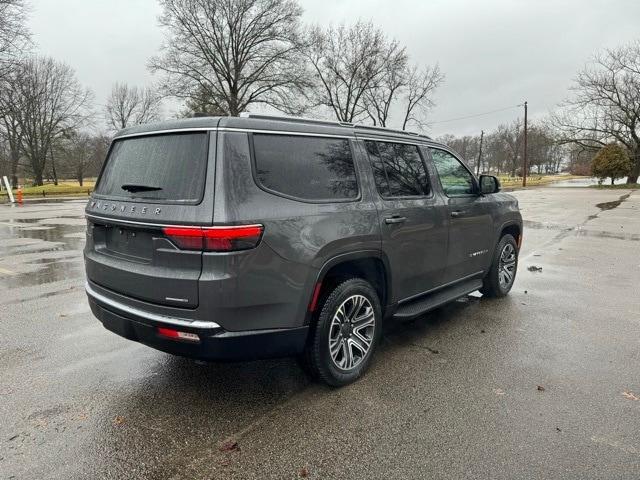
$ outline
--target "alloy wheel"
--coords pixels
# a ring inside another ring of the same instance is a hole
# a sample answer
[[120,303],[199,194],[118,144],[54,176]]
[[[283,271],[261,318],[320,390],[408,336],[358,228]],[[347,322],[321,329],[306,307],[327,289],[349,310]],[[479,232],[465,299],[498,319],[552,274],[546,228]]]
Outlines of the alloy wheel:
[[501,289],[506,289],[510,287],[514,280],[515,274],[516,262],[517,258],[516,257],[517,253],[515,247],[510,243],[506,243],[503,248],[500,255],[498,273],[498,278]]
[[333,363],[342,370],[351,370],[357,367],[364,359],[372,346],[376,325],[375,313],[371,303],[365,296],[357,294],[349,297],[341,303],[332,319],[329,331],[329,350]]

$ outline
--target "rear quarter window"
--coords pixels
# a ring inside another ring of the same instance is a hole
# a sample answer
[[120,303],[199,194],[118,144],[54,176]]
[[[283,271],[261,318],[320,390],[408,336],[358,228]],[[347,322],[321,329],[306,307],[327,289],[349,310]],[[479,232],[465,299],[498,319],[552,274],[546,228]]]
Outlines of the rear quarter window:
[[[100,196],[137,201],[198,204],[202,199],[204,189],[208,150],[208,135],[205,131],[194,133],[168,134],[127,138],[114,141],[94,193]],[[126,191],[122,186],[131,186],[152,187],[153,190]]]
[[312,137],[272,134],[252,134],[256,181],[261,187],[276,194],[311,201],[335,201],[356,199],[359,194],[352,152],[349,140],[341,138]]

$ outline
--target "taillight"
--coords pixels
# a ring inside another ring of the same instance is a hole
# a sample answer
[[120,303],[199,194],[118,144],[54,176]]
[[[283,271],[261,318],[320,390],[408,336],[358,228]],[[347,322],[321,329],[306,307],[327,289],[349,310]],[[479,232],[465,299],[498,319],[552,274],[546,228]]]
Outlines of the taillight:
[[244,225],[240,226],[208,227],[163,227],[163,233],[181,249],[190,250],[225,252],[250,249],[257,246],[261,238],[264,228],[262,225]]
[[163,233],[181,249],[194,250],[203,250],[203,232],[202,228],[195,227],[193,228],[171,227],[163,227]]

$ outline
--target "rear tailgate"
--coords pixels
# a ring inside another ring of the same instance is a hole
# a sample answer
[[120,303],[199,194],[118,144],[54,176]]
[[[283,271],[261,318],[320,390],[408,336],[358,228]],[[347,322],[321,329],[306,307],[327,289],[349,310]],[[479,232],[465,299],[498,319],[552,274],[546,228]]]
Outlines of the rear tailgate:
[[88,225],[85,255],[87,276],[90,281],[121,294],[157,304],[176,307],[193,308],[198,307],[198,283],[202,268],[202,252],[182,249],[163,232],[168,226],[185,225],[211,225],[213,215],[215,132],[200,130],[133,136],[114,140],[92,198],[86,209]]

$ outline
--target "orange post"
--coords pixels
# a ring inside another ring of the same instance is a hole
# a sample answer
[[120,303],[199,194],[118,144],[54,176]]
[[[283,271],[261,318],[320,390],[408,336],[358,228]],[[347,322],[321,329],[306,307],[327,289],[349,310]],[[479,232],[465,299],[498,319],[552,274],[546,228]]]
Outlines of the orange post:
[[17,203],[22,204],[23,202],[23,192],[21,187],[19,187],[17,191],[17,196],[16,194],[17,202]]

